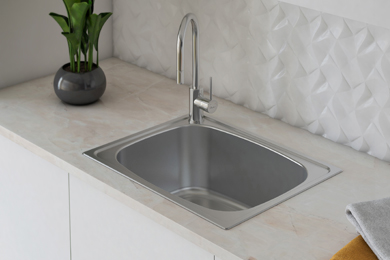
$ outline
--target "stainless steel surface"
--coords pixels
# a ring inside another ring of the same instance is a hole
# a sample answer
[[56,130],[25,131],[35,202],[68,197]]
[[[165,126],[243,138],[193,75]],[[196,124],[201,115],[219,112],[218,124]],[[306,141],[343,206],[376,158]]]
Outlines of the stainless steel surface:
[[212,114],[212,113],[216,112],[216,111],[218,107],[218,102],[212,99],[212,77],[210,77],[210,88],[209,99],[205,99],[204,97],[200,97],[194,100],[194,105],[196,105],[196,106],[204,111]]
[[195,187],[186,187],[188,188],[183,188],[176,191],[170,192],[184,199],[196,204],[210,209],[222,211],[232,211],[243,210],[251,207],[224,195],[211,190],[205,188]]
[[213,100],[209,100],[202,98],[197,98],[194,102],[195,105],[199,108],[206,112],[210,113],[214,113],[217,109],[218,108],[218,104],[217,101]]
[[224,229],[229,229],[340,172],[338,168],[326,163],[316,161],[300,154],[207,117],[204,118],[203,124],[190,124],[187,116],[183,117],[88,151],[85,155],[123,175]]
[[203,120],[203,111],[213,113],[216,111],[218,104],[215,100],[212,100],[212,86],[210,86],[210,100],[204,98],[202,93],[202,89],[199,89],[198,83],[199,61],[199,30],[198,21],[195,15],[189,12],[183,19],[180,26],[177,38],[177,84],[184,84],[184,58],[183,54],[184,50],[184,42],[187,28],[190,22],[192,26],[192,66],[193,70],[192,75],[192,84],[189,95],[190,99],[189,116],[189,120],[190,124],[202,124]]
[[184,84],[184,58],[183,54],[184,50],[184,42],[187,28],[190,22],[192,26],[192,70],[193,70],[192,77],[192,88],[198,89],[198,82],[199,60],[199,29],[197,17],[193,14],[189,12],[183,19],[180,26],[177,39],[177,84]]

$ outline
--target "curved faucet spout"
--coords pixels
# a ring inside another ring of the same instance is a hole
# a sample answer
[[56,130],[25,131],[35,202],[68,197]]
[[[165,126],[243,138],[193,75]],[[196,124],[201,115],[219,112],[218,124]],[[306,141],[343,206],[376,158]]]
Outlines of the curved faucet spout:
[[189,12],[182,20],[178,34],[177,41],[177,84],[184,84],[184,58],[183,54],[184,48],[184,42],[187,28],[189,23],[191,22],[192,28],[192,45],[193,49],[192,54],[192,89],[197,90],[198,88],[198,82],[199,60],[199,30],[198,21],[195,15]]

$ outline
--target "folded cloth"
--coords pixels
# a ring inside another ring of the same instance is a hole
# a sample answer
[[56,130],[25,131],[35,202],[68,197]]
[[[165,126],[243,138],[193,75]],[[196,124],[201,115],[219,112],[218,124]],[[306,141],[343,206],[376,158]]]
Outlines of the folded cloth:
[[354,239],[350,242],[343,248],[334,255],[330,260],[376,260],[378,259],[367,244],[366,243],[360,234],[359,236]]
[[355,226],[358,232],[363,238],[368,245],[380,260],[390,260],[390,197],[388,198],[365,202],[351,204],[346,207],[346,212],[348,220]]

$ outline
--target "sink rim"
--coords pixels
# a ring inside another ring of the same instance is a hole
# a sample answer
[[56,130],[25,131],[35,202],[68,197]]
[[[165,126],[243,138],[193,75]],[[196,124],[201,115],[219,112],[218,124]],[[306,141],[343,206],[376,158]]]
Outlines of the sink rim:
[[[132,181],[133,181],[159,195],[201,217],[223,229],[230,229],[263,212],[293,197],[341,172],[341,169],[332,165],[310,157],[283,146],[259,136],[252,134],[209,117],[204,117],[204,124],[195,126],[211,128],[237,137],[263,147],[276,153],[306,169],[307,173],[307,177],[305,181],[288,191],[266,202],[251,208],[238,211],[219,211],[203,207],[181,198],[145,180],[118,162],[117,155],[124,148],[151,137],[177,128],[191,126],[188,122],[188,116],[183,116],[114,141],[87,151],[82,154],[108,168]],[[317,172],[320,170],[323,171],[324,169],[329,172],[325,174]]]

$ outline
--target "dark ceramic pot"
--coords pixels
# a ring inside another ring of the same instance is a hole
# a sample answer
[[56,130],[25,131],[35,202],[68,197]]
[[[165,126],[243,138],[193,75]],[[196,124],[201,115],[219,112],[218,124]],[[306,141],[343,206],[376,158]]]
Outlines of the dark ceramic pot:
[[93,70],[89,72],[81,73],[75,73],[66,71],[65,68],[70,65],[68,63],[59,69],[56,74],[54,80],[54,88],[55,92],[59,99],[66,103],[73,105],[85,105],[90,104],[97,101],[101,97],[105,91],[106,87],[106,79],[105,75],[103,71],[100,67]]

